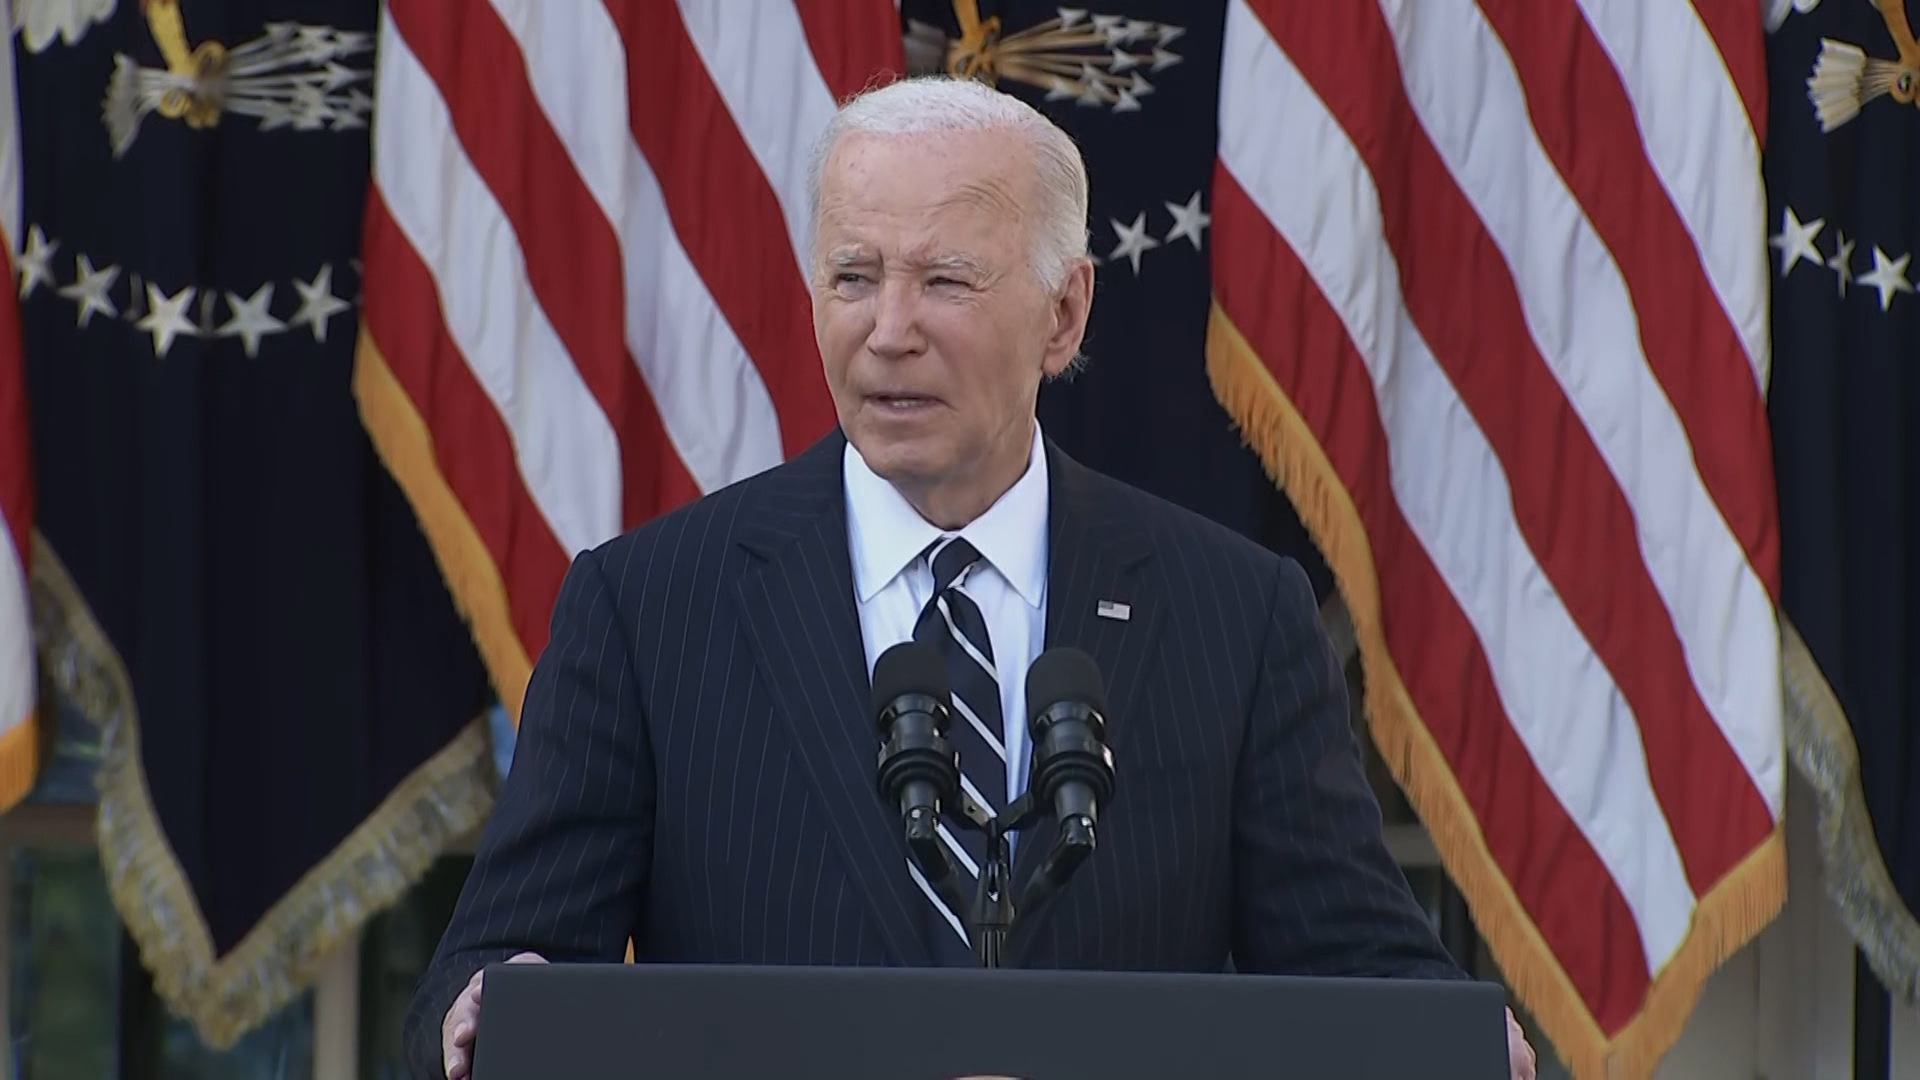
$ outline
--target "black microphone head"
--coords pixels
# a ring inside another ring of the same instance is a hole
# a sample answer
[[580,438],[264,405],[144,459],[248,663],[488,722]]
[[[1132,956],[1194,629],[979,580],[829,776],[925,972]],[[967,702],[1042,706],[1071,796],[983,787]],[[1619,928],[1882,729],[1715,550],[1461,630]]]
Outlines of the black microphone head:
[[871,708],[875,715],[882,714],[895,699],[907,694],[924,694],[950,705],[951,697],[950,678],[945,664],[937,649],[930,645],[909,640],[888,648],[877,658],[872,678]]
[[1103,680],[1097,663],[1085,652],[1073,647],[1055,647],[1044,651],[1030,666],[1026,679],[1026,703],[1030,723],[1054,705],[1066,702],[1086,704],[1104,717],[1107,711]]
[[910,848],[938,847],[936,828],[942,804],[952,800],[961,786],[957,753],[945,737],[952,705],[949,673],[940,653],[933,646],[907,641],[890,647],[876,660],[872,681],[872,718],[882,742],[876,778],[881,797],[899,806],[905,818]]

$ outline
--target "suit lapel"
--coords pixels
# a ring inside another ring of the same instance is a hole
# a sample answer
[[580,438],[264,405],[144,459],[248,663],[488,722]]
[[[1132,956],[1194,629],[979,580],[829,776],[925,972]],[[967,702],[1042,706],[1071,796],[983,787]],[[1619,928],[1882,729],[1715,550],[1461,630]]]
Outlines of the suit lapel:
[[762,676],[775,694],[775,711],[792,726],[793,741],[823,804],[822,818],[833,833],[853,877],[899,962],[912,967],[932,963],[919,915],[927,903],[909,877],[906,848],[898,821],[875,790],[879,741],[870,717],[870,681],[852,581],[841,476],[844,437],[837,431],[786,465],[782,484],[768,494],[741,530],[741,543],[760,558],[739,581],[738,600]]
[[[1111,482],[1078,464],[1049,442],[1050,491],[1048,581],[1045,648],[1072,646],[1090,654],[1102,674],[1107,700],[1108,740],[1117,756],[1123,753],[1127,726],[1140,717],[1135,709],[1154,650],[1161,611],[1161,584],[1145,529]],[[1014,881],[1020,889],[1040,865],[1053,841],[1056,822],[1049,811],[1023,835],[1015,860]],[[1014,941],[1029,937],[1051,905],[1020,913]],[[1091,874],[1091,863],[1077,871],[1076,878]],[[1103,858],[1097,848],[1092,861]]]

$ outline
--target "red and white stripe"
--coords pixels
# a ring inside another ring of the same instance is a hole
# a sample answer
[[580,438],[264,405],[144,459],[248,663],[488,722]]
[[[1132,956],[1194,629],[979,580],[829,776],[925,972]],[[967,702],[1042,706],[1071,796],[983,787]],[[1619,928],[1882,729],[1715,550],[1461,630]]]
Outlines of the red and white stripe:
[[[0,776],[4,776],[0,811],[16,801],[31,783],[36,745],[33,737],[37,682],[27,577],[33,509],[32,474],[20,319],[16,291],[0,289]],[[0,253],[9,283],[16,277],[12,259],[22,238],[23,199],[20,133],[12,49],[0,49],[0,234]],[[0,26],[13,26],[9,2],[0,0]]]
[[1217,299],[1316,438],[1353,502],[1373,553],[1385,640],[1416,711],[1447,761],[1496,866],[1605,1038],[1619,1033],[1645,1006],[1651,986],[1693,932],[1699,900],[1773,833],[1785,797],[1776,610],[1778,548],[1765,403],[1767,284],[1758,144],[1764,88],[1759,17],[1750,0],[1374,0],[1337,4],[1231,0],[1223,65],[1213,256]]
[[436,466],[479,536],[507,594],[515,636],[529,657],[538,654],[569,557],[657,514],[776,464],[830,429],[834,413],[818,369],[803,261],[808,146],[842,99],[904,62],[893,0],[606,0],[389,0],[380,33],[374,182],[366,235],[366,327],[431,436]]

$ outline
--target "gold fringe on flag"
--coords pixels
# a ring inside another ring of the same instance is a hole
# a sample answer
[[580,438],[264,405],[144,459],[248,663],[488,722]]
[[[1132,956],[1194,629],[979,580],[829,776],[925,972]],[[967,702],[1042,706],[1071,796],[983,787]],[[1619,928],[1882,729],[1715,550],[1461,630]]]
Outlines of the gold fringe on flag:
[[1829,683],[1792,623],[1783,617],[1783,686],[1785,691],[1787,749],[1794,766],[1813,790],[1827,894],[1867,964],[1896,1001],[1911,1007],[1920,993],[1920,924],[1895,887],[1877,841],[1861,782],[1859,752],[1852,727]]
[[450,846],[479,827],[492,808],[495,768],[484,714],[401,783],[345,840],[295,884],[226,956],[215,956],[210,931],[151,802],[142,765],[139,717],[125,667],[51,547],[35,535],[32,578],[40,662],[55,689],[103,729],[96,838],[112,901],[138,947],[161,1000],[215,1050],[230,1047],[312,985],[332,952],[349,943],[371,917],[400,899]]
[[[42,683],[36,695],[37,704],[30,704],[24,717],[0,716],[0,722],[13,721],[12,725],[0,734],[0,814],[10,810],[30,795],[40,776],[43,750],[50,749],[53,741],[42,736],[41,722],[51,722],[54,710],[48,707],[44,676],[35,671],[30,673]],[[35,616],[31,580],[31,546],[39,543],[38,532],[29,532],[29,550],[16,552],[27,580],[21,582],[30,623],[25,631],[37,641],[40,631],[30,624]],[[4,536],[0,536],[0,544],[10,543]]]
[[1316,437],[1250,344],[1216,302],[1211,313],[1207,337],[1208,374],[1217,397],[1295,508],[1331,568],[1351,614],[1365,675],[1365,711],[1372,740],[1435,843],[1445,868],[1470,905],[1476,925],[1519,1000],[1538,1020],[1556,1050],[1581,1080],[1638,1080],[1651,1076],[1658,1061],[1678,1039],[1709,975],[1776,916],[1787,898],[1784,830],[1778,826],[1709,892],[1698,899],[1690,931],[1678,951],[1654,977],[1641,1010],[1617,1033],[1603,1032],[1496,863],[1466,797],[1408,694],[1384,639],[1379,582],[1369,539],[1351,498]]
[[361,329],[353,377],[353,389],[365,427],[377,453],[406,496],[440,566],[457,609],[468,624],[503,705],[517,726],[531,668],[529,657],[513,625],[510,603],[499,571],[475,526],[439,469],[431,435],[412,400],[398,382],[372,335]]
[[42,762],[41,753],[47,742],[42,738],[40,727],[42,719],[51,716],[51,710],[43,706],[29,711],[0,736],[0,813],[13,808],[30,794],[39,777]]

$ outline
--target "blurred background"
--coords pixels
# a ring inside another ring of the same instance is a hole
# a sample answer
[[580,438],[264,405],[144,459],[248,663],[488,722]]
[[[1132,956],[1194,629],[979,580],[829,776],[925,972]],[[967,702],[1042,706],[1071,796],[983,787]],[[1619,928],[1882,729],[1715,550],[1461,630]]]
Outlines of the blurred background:
[[1026,99],[1072,133],[1089,161],[1097,284],[1086,371],[1042,390],[1042,429],[1080,461],[1207,515],[1306,566],[1342,660],[1393,850],[1456,958],[1511,988],[1549,1077],[1652,1076],[1698,1080],[1920,1077],[1920,681],[1920,319],[1911,256],[1920,243],[1920,52],[1904,0],[1117,0],[1103,7],[951,0],[0,0],[12,38],[0,69],[0,219],[17,288],[0,299],[0,975],[9,1079],[398,1080],[406,1000],[438,941],[512,751],[518,702],[570,554],[793,454],[833,424],[812,344],[804,275],[805,150],[838,99],[900,72],[972,76]]

